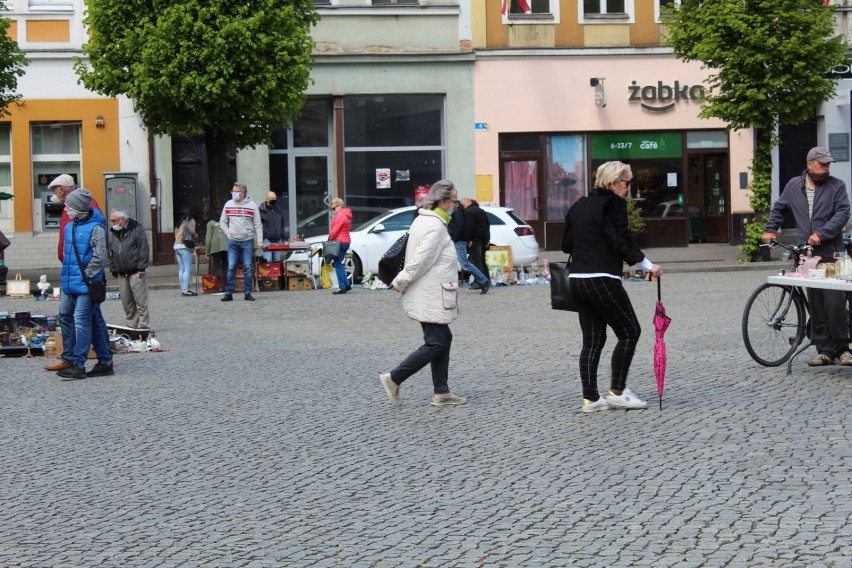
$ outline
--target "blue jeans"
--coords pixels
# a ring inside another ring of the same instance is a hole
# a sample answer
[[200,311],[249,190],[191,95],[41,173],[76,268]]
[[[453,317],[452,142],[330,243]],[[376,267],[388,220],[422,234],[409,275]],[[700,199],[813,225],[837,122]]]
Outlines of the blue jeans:
[[487,277],[475,266],[471,262],[468,257],[467,244],[463,241],[456,241],[454,243],[459,262],[463,270],[468,272],[473,275],[476,282],[483,285],[487,280]]
[[[275,250],[277,251],[264,251],[263,256],[265,262],[277,262],[281,260],[281,251]],[[281,244],[285,241],[283,239],[271,240],[264,238],[263,243],[264,248],[270,244]]]
[[431,367],[434,394],[445,394],[450,392],[448,385],[448,370],[451,345],[453,337],[448,324],[440,324],[421,322],[424,340],[424,344],[413,352],[390,373],[392,381],[397,384],[402,384],[405,380],[429,363]]
[[230,295],[234,293],[237,265],[242,262],[244,270],[244,293],[247,295],[251,293],[253,281],[253,267],[254,239],[240,241],[232,240],[228,240],[228,260],[227,283],[226,293]]
[[[83,368],[87,359],[90,345],[93,346],[99,363],[111,364],[112,358],[109,341],[109,334],[101,310],[101,305],[92,303],[88,294],[75,295],[62,292],[60,303],[60,322],[63,344],[62,359]],[[70,317],[71,326],[66,325]]]
[[346,253],[350,247],[350,244],[346,243],[341,243],[340,247],[340,251],[337,257],[333,261],[333,265],[335,269],[339,288],[342,289],[347,289],[351,288],[351,284],[348,281],[345,271],[344,264],[343,264]]
[[179,269],[179,282],[181,290],[188,290],[190,286],[190,281],[192,270],[192,252],[186,248],[181,249],[175,249],[175,253]]

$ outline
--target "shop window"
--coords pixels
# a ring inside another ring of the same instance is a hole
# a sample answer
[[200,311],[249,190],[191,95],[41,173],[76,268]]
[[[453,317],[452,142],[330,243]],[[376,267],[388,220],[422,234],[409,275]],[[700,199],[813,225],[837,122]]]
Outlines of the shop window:
[[60,174],[67,173],[79,181],[81,172],[81,123],[32,123],[31,128],[32,170],[34,183],[33,198],[41,198],[46,194],[50,193],[46,185]]
[[504,24],[513,23],[536,23],[559,24],[559,0],[503,0],[502,5],[502,15]]
[[683,138],[680,132],[663,132],[615,133],[596,133],[591,135],[592,169],[591,176],[602,163],[613,160],[618,160],[630,165],[633,175],[633,180],[630,187],[630,195],[640,206],[645,217],[683,217],[685,184],[683,173]]
[[698,131],[686,132],[687,149],[728,148],[728,135],[725,131],[719,130],[717,131]]
[[556,135],[546,137],[546,156],[545,179],[547,194],[547,221],[563,221],[567,210],[578,200],[586,195],[589,184],[588,175],[586,169],[586,147],[584,135]]
[[346,201],[349,205],[375,208],[377,212],[414,203],[415,188],[430,185],[443,177],[445,148],[443,140],[444,95],[395,95],[391,96],[356,96],[344,98],[345,184]]

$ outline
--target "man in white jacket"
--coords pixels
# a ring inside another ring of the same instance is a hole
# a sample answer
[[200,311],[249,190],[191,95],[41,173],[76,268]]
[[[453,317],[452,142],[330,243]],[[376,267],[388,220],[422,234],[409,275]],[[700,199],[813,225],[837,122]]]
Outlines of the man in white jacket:
[[253,259],[255,247],[263,247],[263,230],[258,206],[247,196],[247,188],[245,184],[239,183],[234,183],[231,194],[232,198],[226,202],[221,215],[219,223],[228,240],[228,263],[226,292],[220,301],[227,302],[232,301],[235,285],[237,265],[241,261],[244,269],[244,297],[246,301],[255,301],[251,293],[253,285]]

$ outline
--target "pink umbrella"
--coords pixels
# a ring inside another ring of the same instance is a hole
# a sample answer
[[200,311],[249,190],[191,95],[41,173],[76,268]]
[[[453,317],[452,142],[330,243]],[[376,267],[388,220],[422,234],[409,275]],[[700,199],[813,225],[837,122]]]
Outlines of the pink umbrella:
[[662,396],[664,387],[666,364],[666,346],[664,338],[664,334],[671,323],[671,318],[666,315],[666,311],[661,301],[661,280],[658,276],[657,280],[658,286],[658,299],[653,320],[656,337],[654,349],[654,369],[656,378],[660,409],[662,411]]

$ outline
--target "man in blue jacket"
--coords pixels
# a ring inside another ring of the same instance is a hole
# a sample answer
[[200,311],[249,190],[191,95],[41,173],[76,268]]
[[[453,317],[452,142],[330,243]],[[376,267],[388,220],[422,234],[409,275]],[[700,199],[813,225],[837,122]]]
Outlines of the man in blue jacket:
[[[108,256],[104,217],[98,209],[89,207],[93,196],[85,188],[78,188],[69,194],[65,201],[65,210],[72,220],[65,226],[63,264],[60,275],[62,292],[59,314],[73,314],[74,332],[66,337],[63,333],[63,347],[70,343],[70,356],[66,359],[63,351],[63,359],[72,365],[58,371],[56,375],[69,379],[82,379],[88,377],[105,376],[114,374],[108,333],[99,303],[92,303],[87,281],[105,281],[105,268]],[[85,367],[90,345],[94,348],[99,362],[86,374]]]
[[[830,165],[834,161],[829,151],[823,147],[814,147],[807,154],[806,170],[801,175],[790,180],[773,206],[763,233],[763,242],[774,240],[786,214],[791,211],[796,222],[798,241],[813,246],[813,255],[828,259],[832,258],[834,253],[844,251],[843,232],[850,217],[850,203],[844,182],[830,175]],[[845,293],[841,291],[808,289],[814,335],[813,341],[818,351],[817,355],[806,362],[811,366],[833,365],[838,357],[841,365],[852,366],[852,355],[849,351],[848,344],[838,340],[850,337]]]

